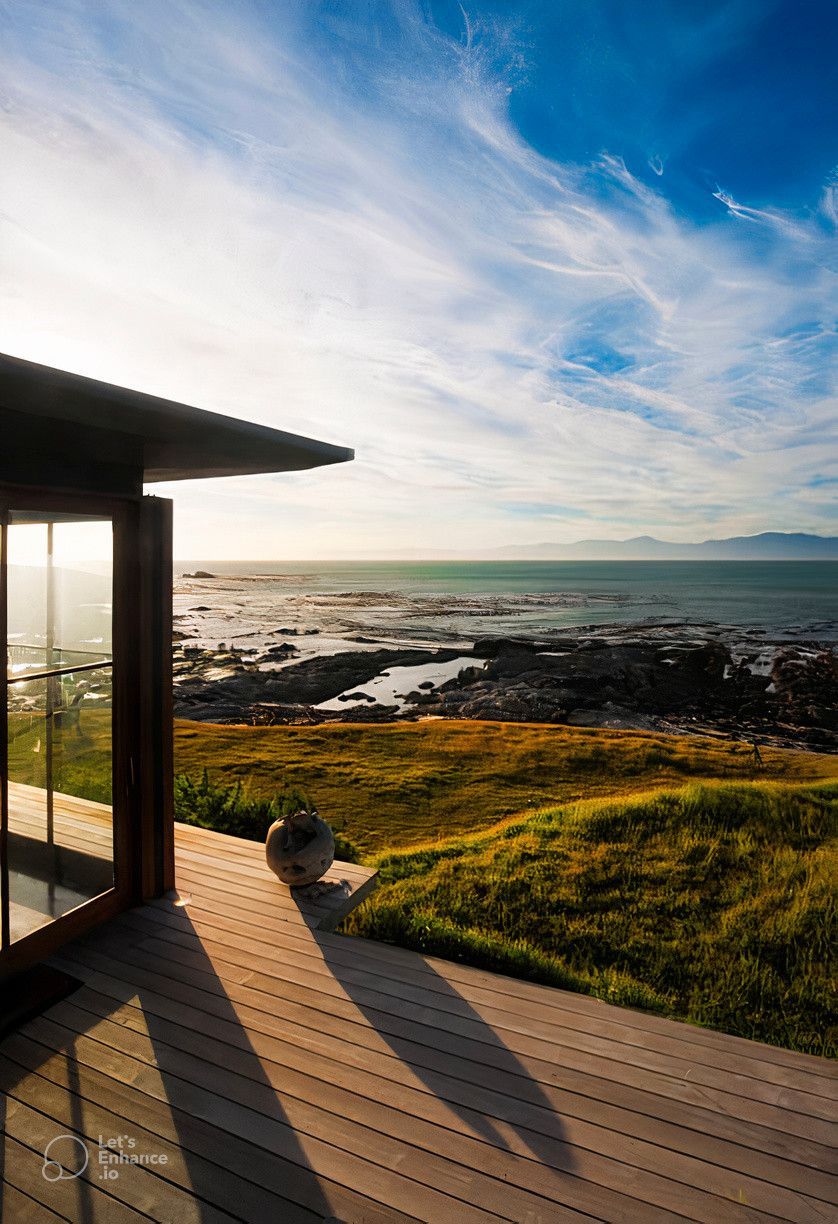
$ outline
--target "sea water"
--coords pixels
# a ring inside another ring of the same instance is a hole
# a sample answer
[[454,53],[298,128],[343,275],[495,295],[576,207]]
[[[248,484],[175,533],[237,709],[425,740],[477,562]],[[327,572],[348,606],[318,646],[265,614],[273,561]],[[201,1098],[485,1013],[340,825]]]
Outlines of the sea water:
[[[329,650],[329,643],[371,639],[414,643],[469,642],[480,636],[548,633],[577,626],[614,624],[709,623],[750,628],[776,634],[838,642],[838,562],[826,561],[438,561],[184,562],[176,565],[176,610],[179,625],[189,636],[207,641],[257,639],[287,626],[301,637],[307,629],[318,631],[317,650]],[[182,576],[197,569],[211,572],[212,579],[195,579]]]

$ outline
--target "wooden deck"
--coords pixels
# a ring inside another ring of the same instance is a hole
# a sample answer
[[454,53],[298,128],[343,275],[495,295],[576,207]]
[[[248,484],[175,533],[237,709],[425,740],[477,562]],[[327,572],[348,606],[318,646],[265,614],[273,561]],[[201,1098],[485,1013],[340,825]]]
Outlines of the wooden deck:
[[[0,1045],[3,1219],[18,1224],[51,1220],[111,1224],[137,1220],[277,1224],[328,1220],[375,1223],[408,1219],[463,1224],[497,1219],[535,1224],[569,1220],[638,1221],[835,1221],[834,1068],[826,1062],[403,951],[322,931],[320,915],[295,902],[268,873],[260,846],[182,826],[176,832],[180,894],[123,915],[67,949],[52,962],[84,984]],[[42,1174],[44,1147],[61,1134],[81,1137],[91,1157],[87,1170],[78,1178],[47,1181]],[[153,1163],[112,1165],[118,1176],[105,1179],[98,1143],[121,1138],[126,1155],[156,1158]]]
[[[309,924],[321,930],[333,930],[349,912],[364,900],[373,890],[377,873],[367,868],[336,861],[322,879],[315,884],[293,890],[295,908]],[[75,854],[111,862],[113,858],[113,814],[110,806],[56,792],[54,798],[54,833],[56,845]],[[10,830],[37,842],[44,842],[46,825],[44,790],[17,783],[9,783]],[[278,884],[264,866],[264,850],[256,846],[259,870],[277,892],[277,901],[284,896],[288,899],[289,891]],[[217,865],[221,843],[211,839],[209,845],[210,860],[206,859],[201,846],[195,849],[194,862],[209,861],[210,866]],[[186,825],[177,825],[179,835],[186,840],[191,831]],[[243,845],[241,839],[225,838],[236,850]],[[212,839],[219,839],[219,834],[211,834]]]

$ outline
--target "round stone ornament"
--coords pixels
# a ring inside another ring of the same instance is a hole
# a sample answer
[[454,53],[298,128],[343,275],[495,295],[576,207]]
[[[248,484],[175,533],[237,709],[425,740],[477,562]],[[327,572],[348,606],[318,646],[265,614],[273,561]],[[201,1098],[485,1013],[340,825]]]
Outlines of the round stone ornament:
[[268,867],[285,885],[298,886],[314,883],[322,877],[332,864],[335,852],[334,836],[328,824],[320,818],[316,811],[301,810],[276,820],[270,827],[266,841],[266,859]]

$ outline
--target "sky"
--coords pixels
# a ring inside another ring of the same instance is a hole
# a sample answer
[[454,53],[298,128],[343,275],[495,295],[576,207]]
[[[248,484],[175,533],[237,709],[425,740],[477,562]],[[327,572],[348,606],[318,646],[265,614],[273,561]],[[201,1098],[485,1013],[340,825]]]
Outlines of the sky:
[[496,3],[376,0],[50,0],[0,0],[0,349],[36,361],[356,448],[355,463],[308,472],[156,486],[149,490],[175,499],[177,557],[214,559],[351,558],[647,534],[684,541],[771,530],[835,532],[838,164],[835,131],[837,5],[828,0],[506,0]]

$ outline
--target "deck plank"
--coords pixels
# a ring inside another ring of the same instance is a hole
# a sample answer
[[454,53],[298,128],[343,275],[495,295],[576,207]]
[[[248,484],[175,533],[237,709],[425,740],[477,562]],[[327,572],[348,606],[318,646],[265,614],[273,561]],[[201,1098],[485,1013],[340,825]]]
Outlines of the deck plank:
[[[438,967],[443,969],[449,981],[457,984],[457,988],[476,986],[513,999],[531,999],[544,1005],[574,1011],[584,1017],[609,1015],[627,1025],[655,1032],[668,1032],[671,1022],[657,1015],[614,1006],[596,998],[554,988],[545,994],[544,987],[454,962],[445,962],[389,945],[373,944],[366,940],[343,936],[319,941],[330,947],[335,961],[367,968],[376,973],[421,983],[431,989],[438,989]],[[684,1026],[690,1042],[730,1051],[740,1048],[748,1055],[799,1069],[804,1068],[838,1082],[838,1067],[816,1056],[803,1054],[694,1025]],[[236,907],[202,894],[193,897],[188,911],[207,926],[261,940],[278,929],[273,915],[263,913],[254,921]],[[171,910],[171,903],[162,898],[153,903],[158,909]],[[284,928],[283,935],[293,940],[294,933]],[[311,946],[303,937],[302,946]]]
[[[633,1090],[642,1089],[646,1101],[671,1100],[717,1108],[720,1114],[783,1133],[797,1135],[818,1147],[833,1142],[835,1131],[828,1123],[730,1094],[712,1092],[681,1077],[653,1076],[628,1064],[606,1060],[587,1060],[575,1051],[553,1047],[550,1060],[516,1054],[513,1063],[494,1046],[433,1032],[429,1041],[424,1030],[394,1017],[369,1015],[370,1024],[346,1007],[333,1002],[325,1011],[313,1008],[309,993],[288,984],[280,995],[266,996],[264,992],[227,981],[213,999],[213,984],[173,962],[164,962],[120,944],[119,976],[140,989],[150,988],[188,1003],[200,997],[201,1008],[225,1017],[231,1002],[239,1015],[244,1007],[251,1009],[247,1031],[260,1024],[273,1026],[279,1016],[369,1048],[397,1051],[409,1050],[412,1064],[434,1068],[450,1055],[458,1064],[458,1076],[481,1084],[508,1077],[509,1094],[526,1097],[528,1084],[536,1091],[543,1085],[578,1087],[598,1099],[611,1097],[622,1090],[628,1094],[627,1106],[643,1110],[634,1104]],[[114,957],[106,950],[80,949],[78,945],[65,950],[63,965],[70,972],[87,976],[99,970],[106,974],[114,968]],[[196,997],[196,988],[205,992]]]
[[4,1111],[3,1136],[3,1180],[26,1192],[58,1215],[71,1222],[82,1221],[91,1224],[136,1224],[140,1221],[147,1222],[148,1214],[136,1209],[103,1189],[89,1169],[79,1178],[50,1181],[43,1177],[44,1150],[48,1142],[63,1131],[44,1114],[7,1099]]
[[248,985],[271,998],[296,986],[320,1010],[338,1009],[345,1015],[353,1016],[359,1007],[387,1030],[393,1017],[417,1028],[433,1030],[424,1039],[445,1044],[452,1034],[495,1048],[499,1043],[516,1053],[529,1053],[552,1062],[556,1049],[573,1048],[578,1058],[585,1054],[628,1062],[652,1072],[676,1077],[689,1075],[693,1082],[756,1098],[774,1106],[830,1121],[834,1120],[834,1103],[829,1097],[779,1085],[771,1081],[697,1062],[686,1052],[674,1054],[623,1042],[594,1032],[549,1025],[491,1007],[473,1008],[458,998],[433,997],[421,991],[418,998],[406,997],[404,991],[382,986],[381,980],[357,981],[342,973],[341,980],[294,965],[290,957],[278,956],[268,971],[240,963],[228,947],[203,939],[199,953],[180,948],[175,955],[165,939],[148,937],[135,941],[134,949],[154,959],[175,957],[180,970],[194,970],[199,978],[213,977],[227,984]]
[[[761,1172],[772,1179],[772,1185],[746,1175],[742,1159],[735,1170],[722,1171],[709,1160],[700,1160],[669,1149],[663,1163],[668,1177],[681,1183],[678,1187],[645,1185],[645,1175],[662,1165],[661,1150],[619,1130],[573,1124],[565,1116],[547,1137],[555,1146],[557,1155],[563,1146],[584,1147],[586,1152],[574,1151],[569,1167],[579,1176],[588,1176],[600,1184],[630,1186],[644,1185],[645,1202],[673,1210],[677,1204],[688,1205],[692,1197],[689,1186],[697,1186],[720,1195],[722,1200],[744,1194],[746,1202],[770,1211],[790,1199],[779,1186],[784,1171],[782,1162],[766,1162]],[[333,1097],[336,1082],[350,1089],[352,1097],[333,1107],[345,1115],[352,1114],[366,1090],[369,1099],[355,1117],[391,1134],[402,1134],[417,1143],[426,1142],[433,1151],[433,1137],[422,1138],[423,1120],[433,1118],[435,1126],[455,1128],[464,1117],[473,1133],[486,1134],[486,1117],[476,1117],[476,1111],[460,1107],[457,1121],[436,1108],[436,1101],[413,1101],[413,1108],[405,1092],[395,1097],[381,1086],[365,1088],[361,1075],[339,1068],[322,1072],[319,1086],[308,1082],[290,1091],[313,1092],[313,1099],[324,1101]],[[784,1172],[799,1193],[791,1198],[806,1219],[819,1220],[822,1209],[809,1198],[819,1192],[828,1202],[833,1184],[827,1175],[788,1164]],[[400,1130],[398,1118],[391,1113],[383,1120],[369,1120],[377,1112],[375,1103],[389,1098],[397,1108],[415,1116],[408,1130]],[[610,1166],[608,1159],[602,1160],[602,1153],[613,1153],[620,1161],[631,1166],[629,1183],[625,1181],[626,1170]],[[715,1215],[719,1220],[729,1218],[726,1203],[720,1202]],[[271,1067],[264,1050],[259,1049],[262,1072]],[[447,1154],[460,1150],[449,1135],[445,1147]],[[703,1156],[701,1136],[695,1136],[693,1148]],[[498,1170],[496,1174],[508,1182],[516,1174]],[[316,1079],[318,1072],[313,1060],[307,1073]],[[490,1169],[491,1161],[485,1155],[479,1167]],[[463,1161],[478,1160],[473,1150]],[[502,1130],[504,1144],[510,1144],[509,1135]],[[539,1149],[543,1161],[550,1164],[550,1159]],[[165,1026],[155,1026],[159,1036]],[[221,1049],[217,1061],[225,1061]],[[201,1020],[192,1021],[200,1030]],[[523,1175],[532,1180],[532,1172]]]
[[[630,1113],[623,1112],[613,1129],[646,1128],[648,1116],[696,1131],[711,1145],[724,1138],[713,1160],[721,1165],[732,1157],[727,1144],[756,1142],[755,1151],[829,1171],[834,1167],[834,1154],[830,1148],[765,1128],[742,1123],[704,1107],[685,1106],[679,1109],[665,1098],[646,1093],[622,1098],[630,1101]],[[329,1050],[331,1056],[356,1065],[360,1056],[365,1067],[376,1065],[372,1050],[362,1045],[363,1055],[358,1054],[354,1043],[366,1030],[355,1024],[351,1032],[343,1028],[341,1041],[330,1039],[316,1014],[311,1030],[295,1025],[293,1041]],[[564,1092],[560,1103],[564,1110],[573,1107],[589,1111],[576,1116],[607,1116],[619,1102],[611,1091],[608,1104],[597,1099],[605,1090],[605,1080],[589,1077],[585,1093],[577,1096]],[[467,1091],[470,1081],[463,1081],[463,1060],[447,1057],[441,1050],[433,1065],[443,1065],[450,1078],[449,1091]],[[383,1074],[404,1081],[406,1065],[424,1048],[412,1041],[401,1057],[382,1060]],[[506,1093],[517,1105],[526,1089],[529,1076],[518,1076]],[[125,915],[125,922],[139,924],[139,929],[152,929],[147,914]],[[248,1023],[252,1032],[260,1032],[259,1019],[265,1013],[251,1013]],[[685,1151],[693,1147],[696,1139],[684,1137]],[[497,1076],[509,1078],[499,1071],[492,1078],[492,1087],[498,1087]],[[196,941],[200,933],[198,929],[186,937]],[[238,1034],[235,1026],[229,1026],[234,1040]],[[164,1005],[170,1000],[158,997],[155,1002]],[[119,986],[117,980],[110,978],[109,987]],[[144,1006],[148,1007],[149,994],[144,994]],[[274,1006],[270,1019],[279,1015]],[[553,1087],[546,1084],[543,1093]]]
[[[775,1157],[831,1173],[836,1162],[826,1126],[820,1142],[739,1118],[690,1101],[683,1103],[638,1087],[630,1088],[577,1070],[569,1071],[531,1062],[521,1064],[518,1072],[485,1066],[405,1039],[389,1045],[363,1023],[324,1023],[323,1017],[293,1003],[275,1007],[268,1013],[240,1003],[236,1005],[237,1023],[218,1015],[212,995],[201,999],[203,1023],[210,1032],[236,1044],[247,1043],[260,1050],[264,1038],[278,1037],[300,1047],[321,1051],[338,1060],[401,1082],[425,1085],[441,1097],[550,1134],[556,1113],[589,1121],[688,1153],[696,1151],[695,1132],[699,1133],[716,1163],[735,1168],[740,1147],[748,1148],[769,1159]],[[122,964],[119,979],[97,970],[88,959],[83,968],[90,991],[112,1001],[130,1003],[141,989],[143,1011],[193,1025],[196,999],[191,989],[179,990],[178,982]]]
[[18,1190],[8,1182],[4,1183],[0,1182],[0,1219],[5,1218],[17,1224],[53,1224],[63,1218],[52,1211],[43,1204]]
[[[98,1071],[76,1063],[72,1070],[75,1091],[81,1099],[108,1107],[114,1116],[130,1124],[132,1136],[145,1140],[146,1150],[161,1150],[160,1139],[171,1141],[167,1147],[180,1149],[187,1176],[195,1188],[214,1195],[219,1205],[240,1216],[255,1220],[269,1219],[279,1210],[284,1224],[309,1224],[321,1218],[317,1209],[324,1196],[336,1214],[360,1214],[372,1224],[389,1224],[394,1220],[412,1218],[397,1216],[358,1194],[322,1179],[315,1191],[312,1173],[273,1154],[269,1156],[238,1140],[231,1133],[180,1112]],[[56,1051],[19,1034],[9,1045],[9,1056],[21,1067],[63,1088],[67,1084],[71,1061],[65,1053]]]
[[[838,1083],[828,1076],[777,1068],[764,1060],[744,1059],[735,1064],[730,1053],[723,1057],[715,1050],[691,1041],[692,1029],[686,1029],[685,1039],[675,1044],[669,1034],[662,1037],[623,1023],[618,1010],[581,1019],[576,1011],[523,1000],[514,1001],[511,997],[481,987],[459,986],[454,999],[472,1006],[483,1005],[522,1018],[537,1021],[542,1034],[552,1034],[552,1026],[575,1028],[608,1036],[615,1041],[676,1054],[709,1066],[738,1072],[785,1086],[794,1085],[796,1090],[833,1099]],[[344,964],[340,971],[342,983],[356,982],[362,986],[372,985],[399,998],[421,1004],[432,1000],[442,1010],[448,1010],[452,999],[451,983],[437,974],[430,980],[417,975],[393,974],[380,966],[371,969]],[[276,965],[275,948],[259,939],[243,939],[232,932],[201,928],[202,936],[198,938],[195,925],[185,916],[192,930],[185,937],[166,927],[154,934],[187,947],[208,945],[214,949],[226,949],[225,954],[233,963],[273,971]],[[284,946],[283,961],[332,979],[334,975],[321,953],[321,944],[310,939],[295,945],[292,937]],[[147,917],[137,919],[137,926],[152,932]]]
[[[576,1175],[616,1187],[623,1171],[607,1167],[614,1148],[614,1134],[640,1140],[624,1144],[623,1159],[630,1155],[635,1167],[654,1173],[659,1157],[652,1145],[673,1150],[673,1168],[685,1183],[705,1188],[724,1183],[724,1176],[712,1165],[829,1201],[834,1186],[827,1172],[719,1140],[715,1136],[642,1121],[624,1111],[602,1108],[597,1125],[591,1125],[568,1111],[550,1110],[548,1098],[536,1107],[485,1089],[469,1088],[453,1078],[433,1077],[431,1093],[428,1077],[405,1076],[396,1080],[390,1068],[368,1058],[364,1066],[344,1062],[343,1049],[321,1054],[311,1045],[266,1038],[251,1040],[261,1064],[282,1067],[296,1060],[301,1047],[307,1049],[306,1074],[325,1083],[327,1091],[312,1084],[315,1095],[322,1100],[334,1083],[378,1104],[386,1104],[424,1121],[464,1134],[479,1134],[483,1142],[531,1158],[537,1148],[540,1161],[555,1168],[571,1167]],[[222,1033],[210,1018],[193,1009],[183,1010],[165,1040],[187,1049],[187,1033],[201,1032],[203,1052],[216,1048],[219,1061],[232,1068],[237,1058],[222,1045],[230,1042],[232,1026]],[[113,1001],[83,992],[74,1005],[144,1033],[147,1014],[156,1001],[144,992],[142,1009],[130,1006],[114,1010]],[[529,1186],[535,1188],[538,1173],[529,1166],[524,1175]],[[571,1161],[560,1159],[562,1145],[573,1150]],[[155,1035],[163,1037],[164,1024],[155,1022]],[[513,1168],[508,1175],[513,1183],[517,1175]],[[549,1187],[542,1192],[551,1198]]]
[[[291,895],[267,871],[262,846],[190,826],[176,826],[177,894],[121,916],[62,950],[53,962],[83,980],[81,989],[25,1025],[0,1046],[1,1117],[6,1148],[2,1176],[7,1212],[18,1212],[22,1223],[83,1218],[91,1221],[281,1219],[297,1224],[329,1218],[371,1224],[419,1219],[465,1224],[502,1219],[533,1224],[597,1219],[643,1224],[688,1219],[715,1223],[782,1219],[817,1224],[834,1215],[835,1068],[826,1061],[367,941],[330,934],[330,905]],[[171,1157],[165,1171],[131,1167],[116,1185],[83,1179],[53,1185],[41,1178],[39,1149],[58,1128],[92,1138],[119,1126]],[[57,826],[76,848],[107,847],[110,809],[70,798],[57,814]],[[21,820],[38,830],[38,792],[19,795]],[[370,879],[363,867],[337,865],[355,897]]]

